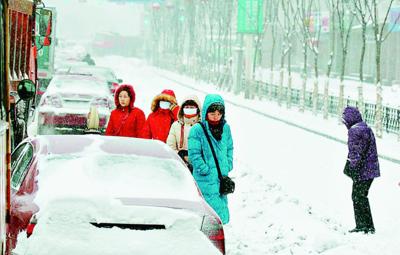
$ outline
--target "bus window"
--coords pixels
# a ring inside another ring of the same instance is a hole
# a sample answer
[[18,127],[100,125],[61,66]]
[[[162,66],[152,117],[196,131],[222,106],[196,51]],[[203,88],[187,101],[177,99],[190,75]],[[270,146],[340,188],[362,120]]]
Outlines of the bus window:
[[10,10],[9,18],[10,28],[9,35],[10,33],[10,39],[9,43],[10,51],[10,56],[9,62],[10,60],[10,64],[9,68],[12,79],[16,79],[15,66],[15,60],[16,44],[15,46],[16,40],[15,41],[17,29],[16,24],[17,15],[15,11]]
[[14,70],[16,74],[18,79],[19,79],[23,78],[21,77],[22,75],[20,67],[21,65],[21,61],[22,41],[22,32],[23,26],[22,28],[23,20],[23,15],[22,13],[18,13],[16,23],[17,23],[16,40],[15,57],[15,61]]
[[26,55],[29,54],[30,44],[29,46],[28,37],[29,30],[28,27],[28,15],[24,14],[23,13],[22,28],[22,49],[20,63],[20,70],[23,76],[23,78],[28,78],[28,73],[27,69],[28,65],[26,63]]
[[[1,102],[0,111],[0,119],[5,120],[6,113],[5,112],[6,107],[5,102],[6,96],[6,91],[5,70],[5,56],[4,47],[0,47],[0,98]],[[1,0],[0,3],[0,14],[1,12],[0,21],[0,28],[1,26],[0,33],[0,44],[3,45],[5,44],[5,39],[4,28],[3,30],[5,23],[4,25],[3,8]]]

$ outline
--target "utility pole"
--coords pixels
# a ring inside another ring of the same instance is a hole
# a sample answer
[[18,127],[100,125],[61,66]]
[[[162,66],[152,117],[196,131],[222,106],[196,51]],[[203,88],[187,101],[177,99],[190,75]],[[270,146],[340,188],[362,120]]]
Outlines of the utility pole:
[[245,98],[248,99],[253,98],[252,81],[253,83],[253,64],[254,44],[253,35],[251,34],[246,34],[244,35],[245,49],[244,48],[245,56]]
[[[250,98],[254,97],[253,93],[252,84],[253,80],[254,66],[254,34],[259,34],[263,32],[263,0],[238,0],[238,13],[237,28],[238,34],[240,38],[240,46],[244,43],[245,65],[245,79],[246,83],[245,88],[245,98]],[[243,47],[241,48],[238,60],[237,65],[242,65],[242,61]],[[235,75],[236,79],[238,79],[241,72]],[[239,84],[235,83],[236,87],[234,88],[237,89],[237,85]],[[236,71],[241,71],[238,67]],[[236,89],[235,93],[239,92]]]
[[233,90],[235,95],[237,95],[240,93],[242,84],[243,60],[243,34],[238,34],[239,38],[239,42],[237,47],[234,48],[234,63],[236,63],[233,68],[234,68],[234,88]]

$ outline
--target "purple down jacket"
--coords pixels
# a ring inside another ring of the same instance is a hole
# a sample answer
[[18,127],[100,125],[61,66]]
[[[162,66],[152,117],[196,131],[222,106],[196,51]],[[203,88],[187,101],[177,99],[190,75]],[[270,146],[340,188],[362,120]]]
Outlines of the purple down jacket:
[[345,174],[353,178],[354,181],[360,181],[372,179],[380,176],[380,171],[376,143],[374,134],[371,128],[362,120],[362,116],[357,108],[349,106],[345,108],[342,116],[343,122],[348,129],[348,145],[347,172],[345,168]]

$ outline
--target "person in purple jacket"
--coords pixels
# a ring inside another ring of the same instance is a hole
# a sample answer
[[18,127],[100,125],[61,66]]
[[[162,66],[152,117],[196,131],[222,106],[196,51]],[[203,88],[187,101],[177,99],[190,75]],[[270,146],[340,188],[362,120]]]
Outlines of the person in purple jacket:
[[352,197],[356,226],[356,227],[348,232],[354,232],[375,233],[375,229],[368,198],[368,193],[374,178],[379,177],[380,173],[376,143],[374,134],[371,128],[362,120],[362,116],[357,108],[348,106],[343,110],[342,120],[348,130],[348,156],[345,167],[344,173],[353,180],[352,193]]

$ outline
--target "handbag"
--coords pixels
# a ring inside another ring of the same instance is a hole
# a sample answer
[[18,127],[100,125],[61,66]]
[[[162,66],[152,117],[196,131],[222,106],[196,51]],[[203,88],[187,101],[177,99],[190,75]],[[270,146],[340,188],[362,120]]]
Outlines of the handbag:
[[218,160],[217,159],[215,151],[211,142],[211,140],[207,131],[206,128],[202,122],[199,122],[199,123],[202,127],[207,139],[212,152],[215,163],[218,171],[218,175],[220,182],[220,186],[219,191],[221,195],[226,195],[234,192],[235,188],[235,182],[228,176],[222,176]]

